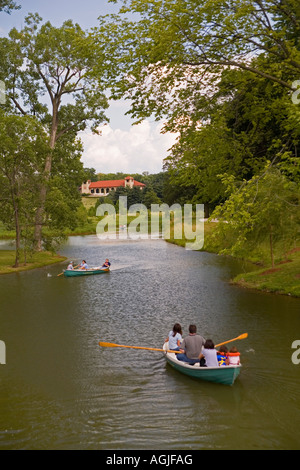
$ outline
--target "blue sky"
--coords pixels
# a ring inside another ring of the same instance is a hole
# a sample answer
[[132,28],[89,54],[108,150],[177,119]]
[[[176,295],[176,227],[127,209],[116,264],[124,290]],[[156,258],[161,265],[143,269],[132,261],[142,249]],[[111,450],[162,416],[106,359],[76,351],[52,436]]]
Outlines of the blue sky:
[[[167,157],[167,151],[174,142],[174,136],[169,134],[161,135],[160,130],[162,124],[148,120],[137,126],[133,126],[129,117],[124,115],[128,109],[128,103],[123,101],[111,102],[111,104],[107,114],[110,120],[109,125],[102,128],[102,136],[96,136],[87,131],[80,135],[84,144],[84,151],[82,159],[85,167],[93,167],[98,172],[104,173],[122,171],[128,173],[133,173],[147,171],[154,173],[162,171],[163,158]],[[0,36],[6,36],[12,27],[20,29],[24,26],[24,19],[28,13],[38,13],[46,21],[50,21],[54,26],[59,26],[68,19],[78,22],[83,29],[90,29],[98,24],[97,18],[108,13],[116,12],[118,8],[115,4],[111,4],[106,0],[50,0],[16,0],[17,4],[21,5],[21,10],[14,11],[9,15],[0,12]]]
[[53,25],[58,26],[64,21],[71,18],[74,22],[78,22],[84,30],[97,25],[97,18],[101,15],[108,13],[116,12],[118,9],[115,4],[110,3],[106,0],[50,0],[15,0],[18,5],[21,5],[21,10],[14,11],[9,15],[1,14],[1,29],[5,29],[7,33],[11,27],[21,28],[23,24],[23,18],[29,13],[38,13],[45,21],[49,19]]

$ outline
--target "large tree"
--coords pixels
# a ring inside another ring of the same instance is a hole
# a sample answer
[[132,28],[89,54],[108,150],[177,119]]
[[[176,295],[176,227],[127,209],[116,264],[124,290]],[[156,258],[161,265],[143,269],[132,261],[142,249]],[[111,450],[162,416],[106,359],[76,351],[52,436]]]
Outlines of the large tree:
[[[212,207],[227,198],[226,189],[220,177],[224,173],[232,175],[240,179],[250,179],[264,168],[267,162],[271,161],[273,165],[281,165],[284,161],[296,179],[298,168],[294,164],[298,157],[300,149],[300,137],[299,110],[294,106],[282,87],[266,79],[238,69],[224,71],[217,90],[210,101],[210,119],[201,125],[195,125],[191,124],[181,131],[180,137],[165,160],[165,167],[168,171],[170,178],[170,183],[178,187],[193,189],[192,202],[201,202]],[[290,159],[285,160],[288,152]]]
[[42,19],[37,15],[30,14],[25,21],[25,26],[20,32],[15,29],[10,31],[9,37],[1,40],[0,46],[3,58],[0,68],[0,78],[5,82],[7,99],[6,106],[15,112],[24,115],[33,115],[41,122],[48,127],[48,141],[50,150],[45,160],[44,168],[40,179],[39,196],[39,204],[36,212],[35,235],[36,247],[39,251],[42,247],[42,228],[45,221],[45,206],[48,187],[52,172],[53,152],[58,142],[64,135],[84,130],[87,126],[91,126],[92,130],[96,131],[98,125],[106,119],[104,112],[108,105],[104,90],[104,85],[101,72],[95,77],[91,73],[96,61],[99,69],[103,66],[103,57],[96,54],[92,42],[87,33],[83,31],[79,25],[67,20],[60,28],[53,27],[50,22],[40,25]]
[[1,183],[0,204],[0,219],[6,226],[15,230],[15,267],[19,267],[22,231],[27,233],[27,227],[32,225],[38,197],[37,187],[38,177],[44,163],[46,156],[49,151],[46,138],[46,133],[39,122],[33,117],[25,117],[10,115],[6,115],[0,112],[0,179]]
[[[158,120],[164,115],[168,117],[167,129],[173,130],[190,122],[191,117],[196,117],[201,101],[214,91],[222,72],[227,68],[238,68],[255,74],[285,88],[287,93],[292,93],[296,88],[294,84],[300,73],[300,45],[299,41],[300,19],[300,4],[298,0],[172,0],[168,1],[156,0],[123,0],[120,14],[107,18],[102,18],[98,31],[95,35],[100,51],[109,50],[111,65],[115,72],[116,79],[112,81],[113,97],[127,96],[132,102],[131,114],[139,120],[153,114]],[[108,40],[104,41],[105,34]]]
[[264,256],[263,245],[269,245],[269,257],[270,263],[274,268],[275,260],[285,256],[288,250],[295,247],[299,241],[300,209],[300,192],[298,184],[289,180],[282,172],[268,165],[263,171],[248,181],[238,182],[231,176],[224,178],[229,189],[230,196],[222,206],[218,206],[211,217],[218,217],[219,222],[210,240],[212,244],[216,242],[218,251],[222,247],[220,252],[247,258],[250,252],[257,257],[256,262],[269,261]]

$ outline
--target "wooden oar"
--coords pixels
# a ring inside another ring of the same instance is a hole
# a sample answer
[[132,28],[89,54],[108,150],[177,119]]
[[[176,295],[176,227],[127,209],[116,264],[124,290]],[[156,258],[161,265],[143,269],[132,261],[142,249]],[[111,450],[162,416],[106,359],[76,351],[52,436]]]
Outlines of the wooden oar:
[[144,347],[134,346],[122,345],[113,343],[105,342],[99,342],[99,345],[103,347],[120,347],[124,348],[141,349],[145,350],[156,351],[172,353],[180,353],[180,351],[167,350],[155,348]]
[[220,343],[214,346],[217,347],[218,347],[224,344],[226,344],[230,342],[232,342],[236,340],[240,340],[244,339],[248,337],[248,333],[245,333],[233,339]]
[[[166,350],[157,348],[153,348],[136,346],[122,345],[113,343],[105,342],[99,342],[100,347],[119,347],[123,348],[140,349],[145,350],[156,351],[172,353],[178,354],[181,351]],[[215,345],[215,347],[218,347],[224,344],[237,340],[244,339],[248,337],[248,333],[245,333],[233,339]]]
[[[56,276],[58,277],[60,276],[65,273],[63,272],[59,274]],[[73,268],[74,269],[75,269],[81,265],[78,265]]]

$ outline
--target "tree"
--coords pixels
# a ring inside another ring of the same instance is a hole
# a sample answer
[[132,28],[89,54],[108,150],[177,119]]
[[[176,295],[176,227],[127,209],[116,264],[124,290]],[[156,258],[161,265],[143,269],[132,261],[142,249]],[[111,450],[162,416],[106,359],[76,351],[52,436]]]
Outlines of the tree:
[[[95,133],[98,126],[105,118],[104,111],[107,107],[107,100],[104,94],[104,85],[101,73],[96,77],[92,75],[92,69],[96,60],[98,64],[98,71],[103,58],[96,55],[88,34],[70,20],[65,22],[60,28],[56,28],[48,22],[40,26],[41,18],[37,15],[30,14],[25,21],[26,26],[19,32],[15,29],[11,30],[9,37],[2,40],[3,59],[1,69],[1,78],[5,82],[7,93],[7,105],[17,113],[24,115],[35,115],[43,124],[48,126],[48,139],[50,150],[45,160],[45,164],[39,186],[39,204],[36,212],[35,235],[36,247],[39,251],[42,246],[42,231],[45,215],[45,208],[48,184],[51,176],[53,160],[53,152],[59,140],[66,134],[75,136],[78,131],[83,131],[89,124]],[[44,95],[48,95],[49,105],[45,104]]]
[[148,186],[144,191],[143,197],[142,200],[143,204],[148,208],[146,209],[151,209],[151,204],[161,204],[161,201],[154,190],[151,186]]
[[82,181],[87,181],[89,180],[93,182],[98,181],[98,177],[95,169],[93,168],[84,168],[84,180]]
[[[268,161],[272,161],[272,165],[282,165],[287,153],[297,161],[300,149],[299,142],[300,133],[299,118],[299,110],[291,102],[284,89],[279,85],[245,71],[237,70],[225,70],[218,85],[218,89],[212,97],[210,107],[210,117],[208,121],[199,125],[190,124],[186,129],[182,129],[180,136],[165,160],[165,166],[170,177],[170,184],[179,186],[182,190],[190,187],[192,194],[186,193],[184,197],[191,197],[186,202],[199,202],[204,203],[206,208],[211,210],[218,204],[225,200],[228,195],[220,177],[221,174],[233,175],[237,178],[249,180],[263,170]],[[297,168],[290,165],[290,170]]]
[[300,190],[299,185],[287,179],[280,171],[269,164],[265,170],[251,179],[238,184],[232,176],[227,177],[225,183],[228,187],[230,195],[224,204],[217,207],[213,213],[211,218],[217,218],[219,222],[211,238],[226,246],[222,253],[248,258],[250,249],[256,251],[258,244],[268,243],[269,247],[270,259],[273,268],[275,258],[274,253],[276,247],[279,256],[285,254],[292,244],[299,240],[300,213]]
[[52,234],[45,236],[43,233],[43,239],[44,245],[47,244],[48,248],[53,248],[52,237],[54,243],[63,239],[66,229],[73,230],[81,222],[78,220],[78,211],[82,203],[79,188],[84,178],[85,174],[81,160],[82,152],[82,144],[80,140],[71,134],[64,134],[58,141],[53,152],[53,163],[51,175],[48,185],[47,195],[45,203],[45,215],[44,220],[48,230]]
[[[168,119],[166,130],[174,130],[190,123],[202,101],[205,104],[209,95],[215,90],[221,75],[225,69],[235,68],[247,71],[280,85],[289,93],[293,92],[296,88],[293,84],[300,72],[300,49],[298,40],[300,24],[300,5],[298,0],[232,0],[228,2],[221,0],[208,1],[202,0],[181,0],[165,1],[143,0],[124,0],[119,15],[101,19],[100,25],[95,36],[100,52],[109,51],[111,66],[116,76],[110,81],[114,97],[119,98],[124,96],[132,101],[130,112],[138,121],[153,114],[158,119],[166,115]],[[111,39],[105,42],[104,37]]]
[[0,0],[0,12],[3,11],[9,14],[10,14],[12,10],[16,9],[20,9],[21,7],[17,5],[14,1],[10,0]]
[[0,113],[0,170],[1,192],[0,199],[1,203],[0,218],[5,225],[9,226],[12,220],[15,231],[15,249],[16,253],[14,266],[18,267],[20,259],[21,241],[25,237],[25,245],[28,225],[32,227],[38,196],[37,189],[38,175],[44,162],[49,149],[47,144],[46,133],[39,122],[35,119],[31,117],[22,117]]

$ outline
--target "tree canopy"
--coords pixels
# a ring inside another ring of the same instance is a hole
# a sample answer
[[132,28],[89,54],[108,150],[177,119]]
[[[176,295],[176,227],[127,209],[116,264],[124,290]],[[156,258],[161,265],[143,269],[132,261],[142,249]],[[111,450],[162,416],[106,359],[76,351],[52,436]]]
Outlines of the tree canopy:
[[[111,83],[114,97],[126,96],[132,101],[131,114],[139,120],[152,114],[158,119],[163,115],[169,118],[168,124],[172,123],[171,129],[177,124],[191,120],[195,110],[215,89],[222,72],[228,68],[239,68],[283,86],[289,94],[295,89],[293,84],[299,73],[300,67],[299,33],[300,23],[300,6],[298,0],[234,0],[227,2],[216,0],[209,2],[205,0],[175,0],[167,1],[139,0],[123,0],[119,15],[103,17],[95,36],[100,51],[108,50],[111,64],[115,71],[115,78]],[[109,39],[104,42],[104,31]]]
[[23,115],[33,115],[47,128],[50,151],[46,159],[42,177],[40,181],[40,190],[39,205],[36,212],[35,237],[37,249],[41,249],[42,241],[42,228],[45,221],[45,208],[48,184],[51,177],[53,158],[53,151],[57,143],[64,135],[68,135],[73,140],[77,133],[89,126],[96,132],[98,125],[106,119],[104,111],[108,106],[104,91],[105,87],[101,76],[96,76],[91,73],[97,60],[98,71],[101,61],[101,57],[97,56],[87,33],[82,30],[80,26],[68,20],[60,27],[53,27],[49,21],[41,25],[42,19],[36,14],[29,14],[25,21],[25,27],[20,31],[14,28],[10,32],[8,38],[1,39],[0,46],[3,58],[0,68],[0,77],[5,84],[7,97],[5,105],[7,111]]
[[0,12],[3,11],[6,13],[10,14],[12,10],[16,9],[20,9],[22,7],[18,5],[17,6],[16,2],[15,2],[11,0],[0,0]]

